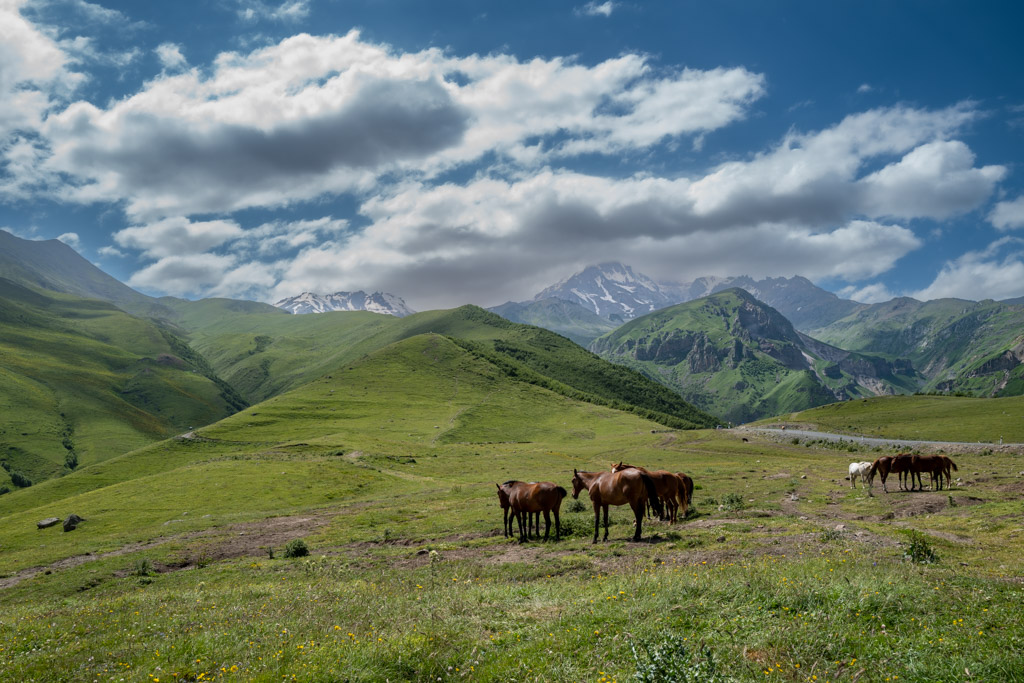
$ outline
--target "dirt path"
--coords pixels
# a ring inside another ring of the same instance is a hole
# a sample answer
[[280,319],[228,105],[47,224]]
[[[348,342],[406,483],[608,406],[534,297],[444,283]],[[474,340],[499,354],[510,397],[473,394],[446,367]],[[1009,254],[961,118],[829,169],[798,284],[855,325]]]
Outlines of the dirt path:
[[43,573],[50,573],[76,567],[89,562],[151,549],[173,542],[191,542],[184,556],[172,565],[157,564],[154,568],[157,572],[191,568],[205,562],[237,557],[265,555],[268,547],[281,549],[288,541],[302,536],[329,523],[340,512],[334,511],[323,511],[298,516],[276,517],[250,522],[168,536],[147,543],[130,543],[116,550],[103,553],[77,555],[62,559],[47,565],[24,569],[8,577],[0,578],[0,591]]

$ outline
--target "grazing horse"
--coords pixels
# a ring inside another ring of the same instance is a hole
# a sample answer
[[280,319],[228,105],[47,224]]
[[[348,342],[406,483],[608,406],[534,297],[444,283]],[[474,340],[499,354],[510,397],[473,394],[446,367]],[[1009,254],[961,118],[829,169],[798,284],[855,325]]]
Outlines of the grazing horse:
[[951,471],[958,471],[958,468],[955,462],[947,456],[943,455],[941,457],[945,464],[944,472],[947,482],[947,487],[951,489],[952,485]]
[[556,540],[560,540],[560,520],[559,516],[561,501],[567,494],[566,489],[549,482],[530,482],[510,481],[501,486],[506,488],[510,507],[519,524],[520,541],[528,541],[530,530],[530,515],[537,514],[536,535],[539,539],[539,524],[540,514],[543,513],[545,521],[545,541],[549,538],[551,522],[550,512],[554,512],[556,532]]
[[[635,469],[651,477],[655,485],[657,496],[665,506],[670,523],[675,523],[677,520],[678,500],[683,501],[680,492],[680,479],[674,474],[664,470],[651,471],[639,466],[628,465],[621,462],[612,465],[610,470],[614,473],[628,469]],[[661,515],[663,521],[665,516]]]
[[915,474],[923,492],[923,483],[921,480],[921,473],[926,472],[930,474],[930,480],[933,490],[941,490],[942,486],[943,478],[949,467],[946,461],[953,462],[945,456],[941,455],[928,454],[930,455],[916,455],[912,457],[911,464],[911,468],[912,478]]
[[859,477],[864,485],[869,484],[869,474],[872,466],[871,462],[864,461],[849,464],[849,477],[851,481],[851,487],[856,488],[856,481]]
[[684,520],[687,516],[689,507],[692,503],[692,499],[694,487],[693,481],[689,476],[679,471],[676,475],[680,482],[680,488],[679,492],[682,509],[682,516]]
[[515,513],[510,513],[511,504],[509,498],[509,489],[511,485],[518,483],[514,480],[510,480],[502,484],[496,484],[499,503],[503,511],[503,534],[506,538],[513,536],[512,525],[512,521],[516,517]]
[[868,478],[869,486],[873,486],[874,477],[877,472],[880,475],[884,491],[888,493],[886,481],[889,474],[894,473],[899,475],[900,488],[904,489],[903,479],[905,474],[910,473],[911,461],[913,456],[907,453],[901,453],[894,456],[882,456],[875,460],[872,464],[868,474]]
[[649,499],[659,516],[664,512],[652,478],[636,469],[629,469],[614,473],[608,472],[581,472],[574,469],[573,484],[573,497],[578,498],[580,491],[587,488],[593,505],[595,520],[595,530],[593,543],[597,542],[600,525],[600,512],[603,507],[605,532],[603,541],[608,539],[608,511],[610,505],[630,505],[635,517],[635,530],[633,541],[640,541],[642,525],[646,503]]

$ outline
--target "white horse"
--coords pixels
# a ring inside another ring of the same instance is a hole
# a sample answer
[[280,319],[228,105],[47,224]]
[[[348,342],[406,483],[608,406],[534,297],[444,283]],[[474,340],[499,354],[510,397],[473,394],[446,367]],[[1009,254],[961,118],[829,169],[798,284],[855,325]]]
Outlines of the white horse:
[[849,478],[851,482],[851,487],[856,488],[855,483],[857,478],[859,477],[864,485],[871,485],[870,474],[872,463],[864,461],[866,462],[854,462],[849,465]]

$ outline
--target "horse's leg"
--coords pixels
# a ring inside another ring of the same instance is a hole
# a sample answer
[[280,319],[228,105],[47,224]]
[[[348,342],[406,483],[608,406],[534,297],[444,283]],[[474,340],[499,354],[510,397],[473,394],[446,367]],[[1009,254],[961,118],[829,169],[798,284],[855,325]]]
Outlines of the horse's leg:
[[556,531],[556,541],[560,541],[560,527],[559,510],[557,507],[554,511],[554,515]]
[[503,508],[503,534],[506,539],[511,535],[511,526],[509,518],[509,508]]
[[[603,507],[604,523],[604,535],[603,540],[607,542],[609,531],[609,505],[604,503]],[[642,518],[642,514],[638,516],[638,520]],[[639,520],[637,529],[639,529]]]
[[594,534],[593,543],[597,543],[598,539],[599,532],[600,526],[600,505],[595,501],[593,505],[595,520],[595,530]]
[[[544,539],[546,542],[549,538],[550,526],[550,513],[548,510],[544,510],[543,512],[545,523],[545,532]],[[538,534],[539,536],[539,529]]]
[[525,511],[521,510],[517,512],[518,518],[518,523],[520,535],[520,542],[527,542],[529,537],[528,533],[529,517],[529,513]]
[[638,507],[634,507],[634,511],[636,522],[635,532],[632,541],[637,542],[641,540],[641,536],[643,515],[643,506]]

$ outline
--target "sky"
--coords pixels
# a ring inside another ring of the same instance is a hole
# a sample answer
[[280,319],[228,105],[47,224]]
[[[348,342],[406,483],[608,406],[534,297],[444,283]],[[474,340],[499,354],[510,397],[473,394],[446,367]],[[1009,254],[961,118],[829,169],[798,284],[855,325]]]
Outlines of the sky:
[[73,0],[0,0],[0,228],[27,239],[61,239],[108,273],[147,294],[193,298],[219,296],[271,302],[303,292],[384,291],[400,296],[415,310],[522,301],[588,265],[617,260],[659,281],[685,282],[702,276],[805,277],[838,295],[871,304],[898,296],[983,300],[1024,296],[1024,46],[1024,6],[1017,2],[920,0],[586,2],[367,0],[217,0],[150,3]]

